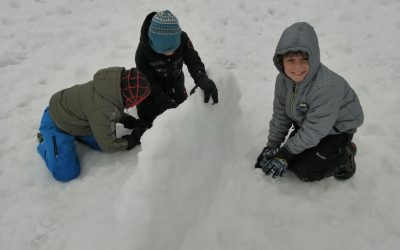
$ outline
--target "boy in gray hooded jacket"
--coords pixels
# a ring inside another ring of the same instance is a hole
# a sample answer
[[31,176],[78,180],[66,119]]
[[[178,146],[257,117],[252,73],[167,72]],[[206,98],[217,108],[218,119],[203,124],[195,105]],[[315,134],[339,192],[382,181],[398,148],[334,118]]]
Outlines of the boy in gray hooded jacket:
[[[363,112],[358,98],[355,92],[343,78],[329,69],[320,62],[320,54],[317,36],[312,26],[304,22],[292,24],[284,31],[278,43],[273,60],[275,65],[279,72],[276,81],[273,108],[273,113],[270,125],[267,145],[257,159],[256,167],[261,168],[267,175],[271,174],[274,178],[283,175],[286,169],[292,170],[302,181],[315,181],[334,175],[336,179],[344,180],[350,178],[355,172],[355,165],[354,156],[356,152],[355,144],[351,141],[356,130],[363,122]],[[293,125],[293,130],[285,143],[285,138]]]

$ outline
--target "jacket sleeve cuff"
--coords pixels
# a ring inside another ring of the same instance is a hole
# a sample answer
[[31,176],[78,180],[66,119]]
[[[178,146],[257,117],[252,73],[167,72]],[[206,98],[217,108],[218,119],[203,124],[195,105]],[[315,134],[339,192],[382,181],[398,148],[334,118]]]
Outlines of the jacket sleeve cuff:
[[277,141],[269,140],[268,141],[266,146],[272,148],[276,148],[280,147],[281,143],[282,142]]
[[200,81],[198,80],[204,77],[208,77],[207,76],[206,72],[205,72],[201,70],[200,70],[196,72],[193,78],[194,78],[194,80],[197,86],[197,82]]
[[291,153],[284,145],[283,147],[281,147],[277,155],[276,156],[277,158],[281,158],[287,160],[285,161],[289,162],[296,157],[296,155]]

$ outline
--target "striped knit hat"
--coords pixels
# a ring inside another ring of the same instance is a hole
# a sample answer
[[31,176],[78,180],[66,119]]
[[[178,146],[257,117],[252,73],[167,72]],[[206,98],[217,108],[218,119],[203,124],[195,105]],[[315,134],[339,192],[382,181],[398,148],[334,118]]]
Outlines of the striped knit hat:
[[166,11],[159,12],[153,16],[151,23],[149,27],[148,35],[150,40],[150,45],[154,51],[160,54],[167,52],[176,50],[180,45],[181,40],[180,37],[181,33],[181,29],[179,25],[178,20],[169,10],[164,10]]

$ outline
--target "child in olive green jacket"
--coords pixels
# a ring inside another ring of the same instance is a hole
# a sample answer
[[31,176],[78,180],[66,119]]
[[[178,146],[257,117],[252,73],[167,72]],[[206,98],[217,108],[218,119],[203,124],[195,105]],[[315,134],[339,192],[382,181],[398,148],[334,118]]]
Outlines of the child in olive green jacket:
[[[38,151],[45,161],[48,168],[56,180],[63,181],[68,181],[77,177],[80,172],[80,165],[75,147],[75,140],[81,141],[94,149],[107,152],[131,149],[140,143],[140,138],[146,129],[150,125],[125,113],[124,109],[133,107],[145,99],[150,93],[150,86],[145,76],[134,68],[126,70],[120,66],[100,70],[95,74],[93,80],[84,84],[78,85],[59,91],[51,97],[49,105],[45,110],[41,121],[40,128]],[[125,128],[133,129],[132,133],[121,138],[116,137],[116,123],[122,123]]]

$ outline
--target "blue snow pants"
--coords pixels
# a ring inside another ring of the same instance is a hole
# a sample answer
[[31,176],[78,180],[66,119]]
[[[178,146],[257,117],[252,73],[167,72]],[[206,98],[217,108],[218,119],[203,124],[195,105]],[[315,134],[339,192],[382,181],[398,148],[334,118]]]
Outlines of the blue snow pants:
[[44,160],[49,170],[55,179],[62,182],[66,182],[74,179],[78,177],[80,173],[80,163],[76,152],[75,139],[87,145],[93,149],[101,151],[101,150],[93,135],[81,136],[76,137],[60,130],[53,121],[50,115],[47,107],[44,112],[42,118],[39,130],[43,137],[43,141],[37,146],[37,150]]

